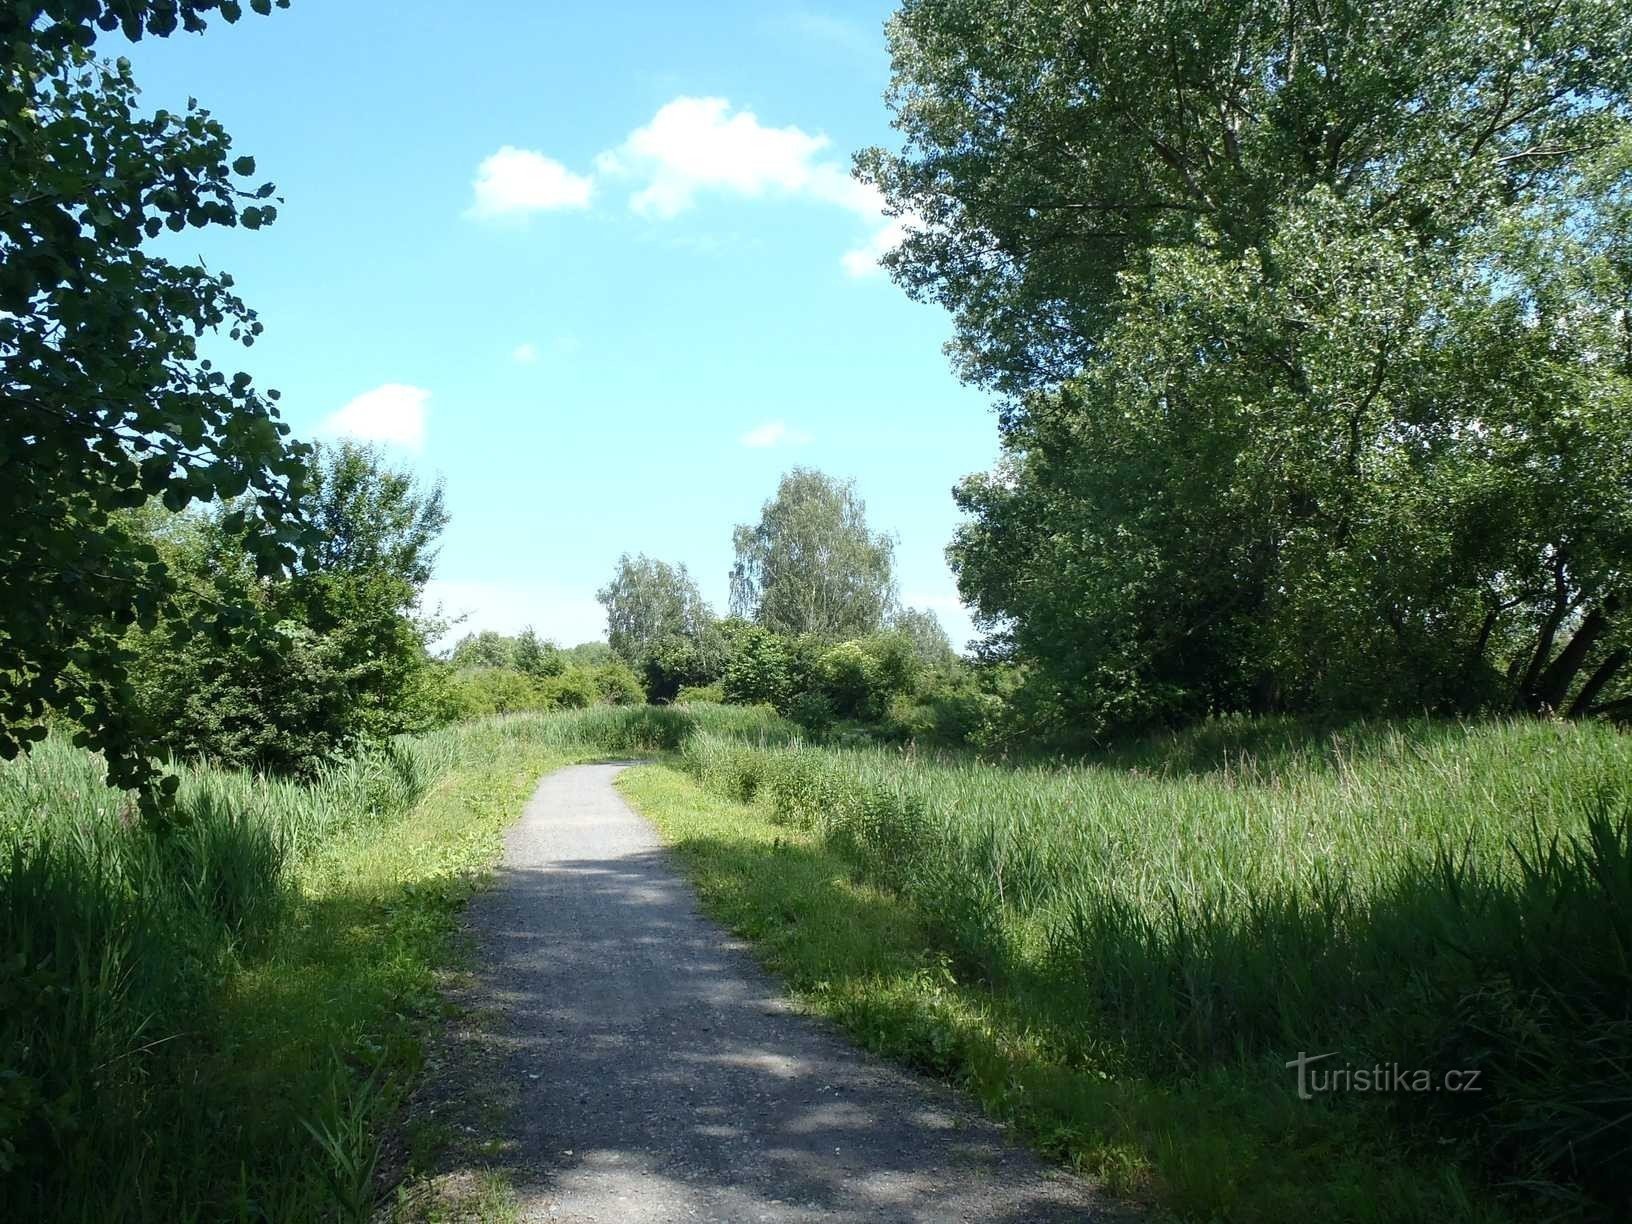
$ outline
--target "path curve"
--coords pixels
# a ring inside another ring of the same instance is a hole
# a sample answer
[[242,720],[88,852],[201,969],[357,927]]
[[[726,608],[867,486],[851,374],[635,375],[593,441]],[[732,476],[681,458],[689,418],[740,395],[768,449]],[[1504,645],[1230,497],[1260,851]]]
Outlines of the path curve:
[[499,1011],[504,1070],[522,1087],[511,1140],[523,1219],[641,1224],[660,1221],[980,1221],[1001,1224],[1110,1218],[1089,1187],[1019,1148],[948,1089],[859,1052],[827,1024],[795,1013],[741,943],[706,918],[656,835],[611,786],[621,765],[584,765],[547,775],[508,835],[495,887],[473,902],[471,915],[483,953],[478,992]]

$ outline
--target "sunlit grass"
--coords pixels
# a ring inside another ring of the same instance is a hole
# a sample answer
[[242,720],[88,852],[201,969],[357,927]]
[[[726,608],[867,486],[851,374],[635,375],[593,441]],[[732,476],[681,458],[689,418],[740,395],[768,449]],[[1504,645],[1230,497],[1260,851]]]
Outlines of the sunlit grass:
[[[1316,1209],[1341,1219],[1476,1218],[1506,1210],[1592,1215],[1619,1193],[1632,1142],[1632,1033],[1627,952],[1632,946],[1632,862],[1627,835],[1632,739],[1604,726],[1538,722],[1374,724],[1317,732],[1290,723],[1238,720],[1078,764],[1010,767],[889,750],[775,746],[700,732],[686,740],[674,763],[713,797],[670,830],[730,919],[773,945],[781,933],[798,944],[796,983],[865,1040],[930,1069],[967,1079],[997,1113],[1123,1188],[1149,1186],[1163,1203],[1202,1217],[1291,1220]],[[1395,1061],[1422,1068],[1483,1067],[1493,1091],[1473,1101],[1432,1096],[1298,1102],[1283,1061],[1301,1051],[1338,1051],[1356,1065]],[[862,883],[901,908],[903,969],[870,977],[874,942],[820,916]],[[754,838],[821,853],[829,882],[781,894],[784,858],[759,853]],[[697,811],[725,802],[730,816],[699,842]],[[674,779],[650,809],[661,822],[678,798]],[[759,909],[787,915],[781,928],[750,917]]]
[[140,824],[126,795],[105,788],[96,758],[54,741],[0,772],[0,1034],[10,1076],[0,1080],[0,1198],[27,1220],[364,1219],[374,1200],[378,1141],[420,1068],[422,1035],[439,1016],[438,975],[448,962],[459,908],[496,858],[501,836],[541,774],[571,759],[604,754],[523,718],[470,724],[404,742],[328,772],[309,786],[202,768],[184,770],[175,818],[159,833]]

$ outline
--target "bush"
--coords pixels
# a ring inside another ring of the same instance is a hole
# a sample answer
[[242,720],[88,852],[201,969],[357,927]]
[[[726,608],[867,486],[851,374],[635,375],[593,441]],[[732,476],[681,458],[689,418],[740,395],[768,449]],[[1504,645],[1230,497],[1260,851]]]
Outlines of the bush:
[[820,738],[830,731],[839,714],[831,699],[821,693],[807,691],[796,695],[788,704],[786,716],[813,737]]
[[821,698],[833,711],[845,717],[863,719],[872,718],[877,712],[875,705],[878,687],[878,675],[875,661],[858,641],[848,641],[833,647],[821,656],[817,666],[815,691],[801,696]]
[[723,688],[719,683],[705,685],[681,687],[673,700],[673,704],[724,704],[726,699]]
[[632,668],[621,660],[613,659],[593,669],[592,676],[601,700],[613,705],[636,705],[644,702],[646,695],[639,677]]
[[664,704],[675,700],[680,689],[716,683],[721,679],[726,662],[727,647],[725,634],[711,622],[698,635],[691,637],[675,634],[666,635],[652,644],[640,661],[648,700],[655,704]]
[[240,524],[243,510],[228,503],[209,513],[189,513],[149,526],[150,545],[177,581],[178,588],[158,621],[127,635],[136,705],[154,732],[154,746],[173,755],[235,768],[311,777],[326,763],[427,724],[422,678],[429,665],[422,625],[412,613],[429,575],[432,549],[446,519],[439,488],[421,489],[407,473],[393,470],[372,450],[348,444],[317,452],[303,509],[323,534],[290,574],[263,579]]
[[517,670],[501,667],[481,667],[462,671],[456,674],[452,684],[460,697],[450,706],[460,711],[462,717],[479,717],[550,708],[551,702],[545,691],[546,685],[554,681],[538,681]]
[[767,704],[780,708],[790,694],[790,652],[786,640],[759,626],[745,625],[736,629],[721,684],[728,702],[741,705]]
[[594,672],[583,668],[570,668],[560,675],[541,681],[538,687],[543,700],[541,709],[581,709],[601,703],[602,694]]

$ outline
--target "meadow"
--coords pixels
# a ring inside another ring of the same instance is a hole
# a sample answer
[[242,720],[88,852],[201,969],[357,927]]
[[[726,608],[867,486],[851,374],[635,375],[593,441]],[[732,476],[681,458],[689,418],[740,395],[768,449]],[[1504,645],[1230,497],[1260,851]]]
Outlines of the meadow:
[[[663,831],[714,915],[748,937],[797,998],[874,1050],[959,1083],[1032,1142],[1157,1213],[1193,1220],[1601,1219],[1626,1201],[1632,1083],[1632,853],[1628,837],[1632,739],[1604,725],[1539,721],[1383,722],[1319,729],[1290,721],[1222,720],[1085,761],[1012,764],[892,748],[812,744],[767,709],[684,705],[509,715],[396,741],[300,784],[188,766],[170,819],[144,824],[92,755],[52,739],[0,774],[0,1195],[28,1218],[71,1220],[367,1219],[380,1198],[382,1145],[424,1068],[426,1041],[445,1017],[445,974],[460,963],[458,912],[496,858],[501,834],[542,772],[576,760],[647,757],[619,786]],[[1477,1092],[1329,1092],[1301,1100],[1291,1060],[1301,1051],[1340,1065],[1479,1072]]]
[[[1371,723],[1319,730],[1290,721],[1222,720],[1083,762],[1013,766],[874,748],[832,748],[704,733],[688,737],[666,770],[628,776],[625,792],[664,828],[720,916],[753,938],[804,999],[874,1048],[967,1084],[992,1111],[1125,1194],[1190,1218],[1483,1219],[1602,1215],[1627,1202],[1632,1108],[1632,846],[1632,740],[1607,726],[1535,721]],[[1301,1052],[1356,1069],[1397,1067],[1434,1076],[1432,1091],[1339,1091],[1304,1101],[1289,1062]],[[1444,1072],[1477,1071],[1471,1090],[1443,1091]]]

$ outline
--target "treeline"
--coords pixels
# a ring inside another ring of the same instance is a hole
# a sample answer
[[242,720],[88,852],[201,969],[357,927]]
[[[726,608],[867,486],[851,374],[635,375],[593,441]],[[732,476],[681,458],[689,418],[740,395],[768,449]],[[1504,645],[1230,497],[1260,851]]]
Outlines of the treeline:
[[597,594],[607,611],[610,648],[641,675],[650,702],[705,701],[771,706],[815,735],[852,730],[889,737],[964,740],[970,719],[969,704],[980,700],[975,674],[953,649],[934,613],[900,606],[894,573],[894,540],[871,529],[853,484],[804,467],[787,472],[756,522],[735,528],[730,615],[720,619],[707,605],[687,568],[642,556],[621,558],[611,581]]
[[462,637],[447,656],[444,709],[449,717],[581,707],[592,704],[706,702],[771,706],[816,735],[852,730],[875,735],[963,740],[964,704],[980,700],[974,672],[956,653],[933,613],[898,606],[892,538],[872,531],[852,483],[798,467],[784,476],[757,524],[737,527],[731,614],[723,617],[710,608],[686,565],[625,554],[598,596],[606,610],[609,640],[562,649],[527,630],[514,637],[488,632]]

